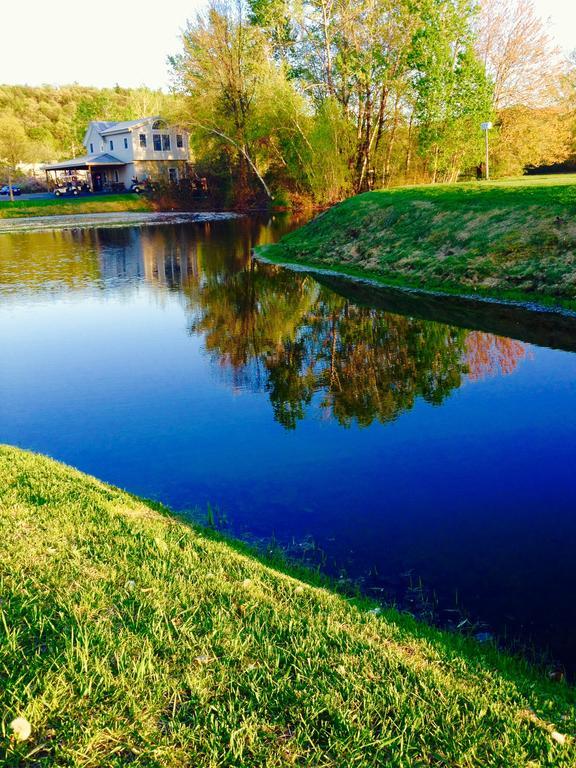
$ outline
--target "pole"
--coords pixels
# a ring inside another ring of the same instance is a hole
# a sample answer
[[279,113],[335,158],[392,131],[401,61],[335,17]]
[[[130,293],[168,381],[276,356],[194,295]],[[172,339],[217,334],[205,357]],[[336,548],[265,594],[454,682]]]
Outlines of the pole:
[[489,173],[489,146],[488,131],[488,127],[485,130],[485,180],[489,180],[490,176]]

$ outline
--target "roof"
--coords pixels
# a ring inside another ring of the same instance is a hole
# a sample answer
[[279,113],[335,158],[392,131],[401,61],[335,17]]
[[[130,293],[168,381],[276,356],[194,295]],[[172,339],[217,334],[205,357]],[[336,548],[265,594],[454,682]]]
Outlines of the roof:
[[101,123],[106,127],[102,128],[97,128],[100,134],[103,135],[125,131],[138,126],[150,120],[160,119],[156,117],[148,117],[146,118],[141,118],[137,120],[113,122],[114,123]]
[[157,115],[150,117],[145,117],[134,120],[126,121],[110,121],[94,120],[89,122],[86,129],[83,140],[83,144],[86,145],[88,140],[88,135],[92,128],[95,128],[97,132],[101,136],[109,135],[130,130],[149,121],[160,119]]
[[116,123],[113,121],[91,121],[91,125],[92,124],[96,127],[99,132],[103,131],[110,127],[114,125]]
[[61,170],[84,169],[94,166],[125,166],[125,162],[107,153],[99,153],[79,157],[64,161],[60,163],[52,164],[44,166],[44,170]]

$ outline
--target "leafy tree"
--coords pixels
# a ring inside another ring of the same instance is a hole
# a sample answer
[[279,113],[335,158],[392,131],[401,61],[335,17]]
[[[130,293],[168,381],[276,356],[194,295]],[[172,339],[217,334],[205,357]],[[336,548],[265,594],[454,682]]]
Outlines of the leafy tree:
[[225,148],[235,172],[237,201],[245,202],[251,197],[250,172],[256,176],[267,197],[271,198],[271,193],[258,167],[259,126],[256,107],[260,86],[266,81],[268,60],[264,38],[260,30],[247,22],[247,11],[241,0],[236,3],[213,3],[205,14],[198,14],[194,22],[190,22],[183,36],[184,52],[170,60],[180,90],[186,95],[186,111],[182,118],[188,126],[208,139],[219,143]]
[[481,153],[481,140],[480,123],[491,116],[491,88],[483,68],[475,54],[469,21],[473,8],[469,0],[431,0],[427,5],[425,24],[416,36],[412,61],[415,69],[416,114],[419,126],[419,149],[430,161],[432,181],[455,181],[462,166],[477,161]]
[[12,189],[14,175],[19,164],[27,161],[31,153],[30,143],[23,126],[13,113],[6,113],[0,117],[0,163],[6,171],[9,189],[10,200],[14,202],[13,187]]

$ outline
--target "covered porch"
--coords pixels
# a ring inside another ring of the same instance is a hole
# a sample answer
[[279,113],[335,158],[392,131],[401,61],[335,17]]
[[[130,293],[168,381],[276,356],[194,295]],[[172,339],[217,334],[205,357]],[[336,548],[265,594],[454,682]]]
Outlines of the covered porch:
[[85,185],[92,192],[107,192],[124,191],[126,187],[126,163],[107,153],[88,155],[45,166],[46,180],[50,189],[70,183]]

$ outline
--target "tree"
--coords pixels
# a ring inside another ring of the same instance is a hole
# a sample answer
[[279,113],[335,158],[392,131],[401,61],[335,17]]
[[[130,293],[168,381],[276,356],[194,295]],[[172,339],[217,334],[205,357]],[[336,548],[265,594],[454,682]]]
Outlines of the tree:
[[13,179],[19,163],[26,161],[30,155],[30,142],[22,124],[13,113],[7,113],[0,117],[0,164],[6,169],[8,181],[10,200],[14,202],[13,187]]
[[455,181],[463,164],[476,163],[481,146],[480,122],[490,117],[492,96],[490,84],[473,48],[473,38],[470,22],[473,8],[469,0],[457,0],[450,2],[443,0],[431,0],[425,10],[424,25],[416,36],[412,57],[415,74],[414,88],[416,93],[415,112],[419,128],[418,134],[420,151],[430,160],[432,182],[436,182],[441,174],[444,181]]
[[554,44],[545,23],[537,14],[532,0],[481,0],[475,27],[477,53],[494,85],[493,105],[496,110],[518,106],[537,108],[550,105],[557,97],[557,86],[564,67],[559,50]]
[[570,154],[571,137],[568,116],[570,111],[564,102],[563,89],[567,81],[567,65],[554,45],[546,24],[537,14],[532,0],[481,0],[476,26],[476,50],[489,78],[493,81],[493,108],[496,115],[497,133],[492,142],[494,169],[500,175],[519,174],[528,166],[547,165],[565,160]]
[[195,133],[222,143],[235,168],[237,199],[245,203],[250,196],[249,173],[254,173],[268,198],[271,193],[257,165],[256,150],[259,136],[256,109],[258,90],[265,81],[269,64],[264,37],[259,29],[250,25],[247,20],[247,12],[241,0],[233,4],[229,2],[213,3],[205,14],[198,14],[194,22],[189,22],[183,36],[184,52],[170,59],[178,89],[187,96],[186,111],[182,119]]

